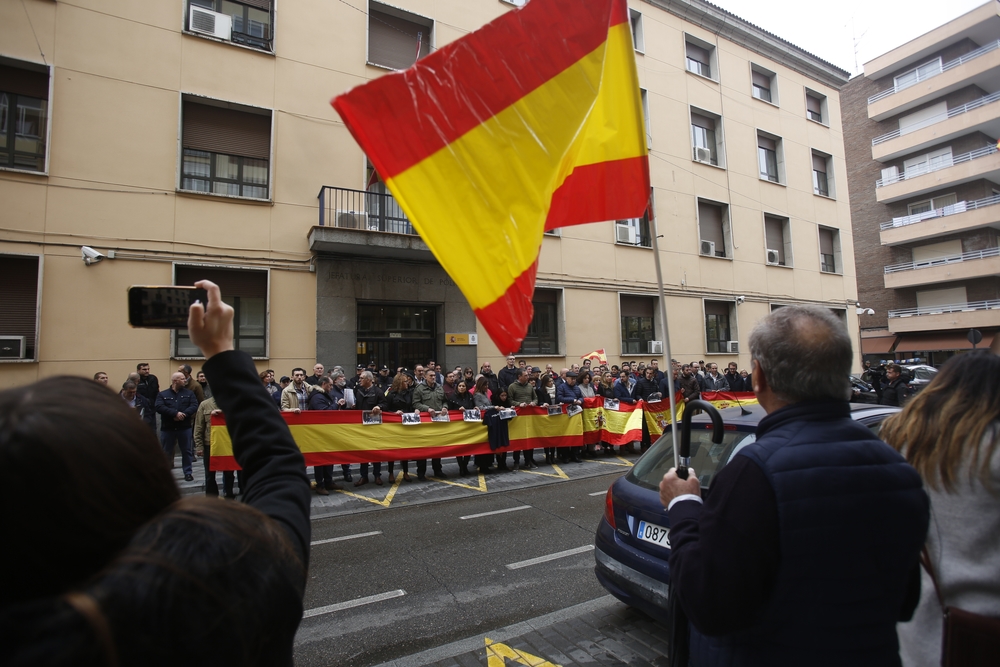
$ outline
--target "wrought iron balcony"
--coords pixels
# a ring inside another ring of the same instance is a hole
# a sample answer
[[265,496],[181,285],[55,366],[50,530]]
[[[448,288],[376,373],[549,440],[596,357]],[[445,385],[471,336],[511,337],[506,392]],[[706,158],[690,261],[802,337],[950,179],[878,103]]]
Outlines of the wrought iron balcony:
[[919,67],[897,76],[896,79],[902,79],[910,74],[915,75],[903,85],[897,84],[868,98],[869,105],[923,81],[930,79],[992,51],[1000,47],[1000,40],[996,40],[981,47],[943,65],[940,69],[936,69],[926,74],[920,74]]
[[318,196],[319,204],[319,226],[327,226],[348,229],[411,235],[417,235],[406,215],[391,194],[326,186],[322,186]]

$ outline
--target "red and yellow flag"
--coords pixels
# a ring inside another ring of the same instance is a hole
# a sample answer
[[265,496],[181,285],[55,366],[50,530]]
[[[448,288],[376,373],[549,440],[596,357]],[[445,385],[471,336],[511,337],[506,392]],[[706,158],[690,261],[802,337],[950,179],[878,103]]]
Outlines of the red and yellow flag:
[[530,323],[537,261],[544,230],[570,225],[642,216],[649,200],[649,174],[644,122],[626,0],[534,0],[521,9],[507,13],[477,31],[426,56],[408,70],[382,77],[333,99],[334,106],[418,232],[468,300],[481,323],[503,353],[517,351]]
[[599,364],[607,364],[608,362],[604,347],[592,352],[585,355],[581,356],[581,359],[590,359],[597,362]]

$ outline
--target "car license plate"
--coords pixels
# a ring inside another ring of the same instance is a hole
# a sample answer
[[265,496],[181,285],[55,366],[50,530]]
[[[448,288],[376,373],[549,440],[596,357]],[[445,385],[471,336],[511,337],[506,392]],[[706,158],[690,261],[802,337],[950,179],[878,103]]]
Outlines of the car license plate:
[[664,528],[641,520],[638,525],[637,537],[641,540],[662,546],[666,548],[670,548],[669,536],[669,530]]

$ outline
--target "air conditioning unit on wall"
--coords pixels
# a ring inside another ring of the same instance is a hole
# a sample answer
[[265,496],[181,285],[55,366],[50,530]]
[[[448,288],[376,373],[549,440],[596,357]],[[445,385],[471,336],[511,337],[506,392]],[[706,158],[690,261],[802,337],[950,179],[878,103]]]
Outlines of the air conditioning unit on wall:
[[702,240],[700,243],[700,254],[715,257],[715,244],[714,242]]
[[367,214],[363,212],[337,210],[335,216],[336,226],[340,228],[357,229],[368,229],[367,218]]
[[766,263],[769,265],[779,265],[779,254],[777,250],[771,249],[766,249]]
[[739,341],[728,341],[727,348],[729,353],[739,353]]
[[663,354],[663,341],[647,341],[647,353],[652,355],[655,354]]
[[26,352],[26,337],[22,336],[0,336],[0,359],[24,359]]
[[215,12],[196,6],[191,6],[189,17],[189,31],[204,34],[230,41],[232,30],[232,16]]
[[627,225],[616,225],[616,242],[619,243],[635,245],[637,244],[637,238],[636,229]]
[[694,147],[693,151],[695,160],[700,162],[711,163],[712,161],[712,151],[708,148],[698,147]]

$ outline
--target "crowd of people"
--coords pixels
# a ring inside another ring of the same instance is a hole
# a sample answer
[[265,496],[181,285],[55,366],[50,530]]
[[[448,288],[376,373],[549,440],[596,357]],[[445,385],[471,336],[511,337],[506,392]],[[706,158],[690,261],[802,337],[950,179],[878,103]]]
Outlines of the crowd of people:
[[[417,412],[433,416],[445,411],[578,404],[585,398],[604,396],[628,403],[657,400],[669,394],[669,384],[657,360],[592,365],[590,358],[557,371],[549,364],[542,368],[510,355],[504,367],[494,374],[490,362],[484,362],[478,372],[468,366],[446,370],[433,360],[412,369],[358,364],[349,379],[343,366],[326,367],[317,361],[310,374],[300,366],[276,380],[275,370],[267,369],[258,374],[261,383],[281,412],[297,413],[318,410],[359,410],[378,414],[384,411],[399,414]],[[119,390],[122,398],[154,431],[158,425],[161,445],[171,465],[179,448],[185,481],[193,481],[193,463],[201,457],[206,468],[206,495],[219,496],[217,474],[211,471],[210,424],[212,414],[221,414],[204,372],[193,373],[192,366],[182,363],[172,375],[170,385],[162,391],[147,362],[141,362]],[[482,473],[528,470],[558,462],[565,463],[614,453],[613,445],[602,443],[581,448],[547,449],[539,461],[531,449],[510,452],[511,464],[507,463],[507,453],[456,458],[460,475],[470,475],[470,464]],[[715,362],[683,364],[672,360],[675,387],[687,402],[711,391],[752,391],[750,375],[732,362],[722,374]],[[340,465],[342,481],[360,486],[373,482],[382,486],[382,462],[360,463],[357,480],[349,464]],[[313,488],[321,496],[339,488],[334,473],[335,465],[315,466]],[[234,499],[243,486],[240,472],[223,472],[223,495]],[[427,480],[427,460],[415,460],[416,480]],[[446,478],[441,459],[431,459],[432,474],[439,479]],[[412,483],[407,459],[398,462],[403,481]],[[396,461],[386,462],[388,482],[395,482]],[[651,445],[648,429],[643,423],[642,452]],[[108,374],[100,371],[93,376],[97,383],[108,385]]]

